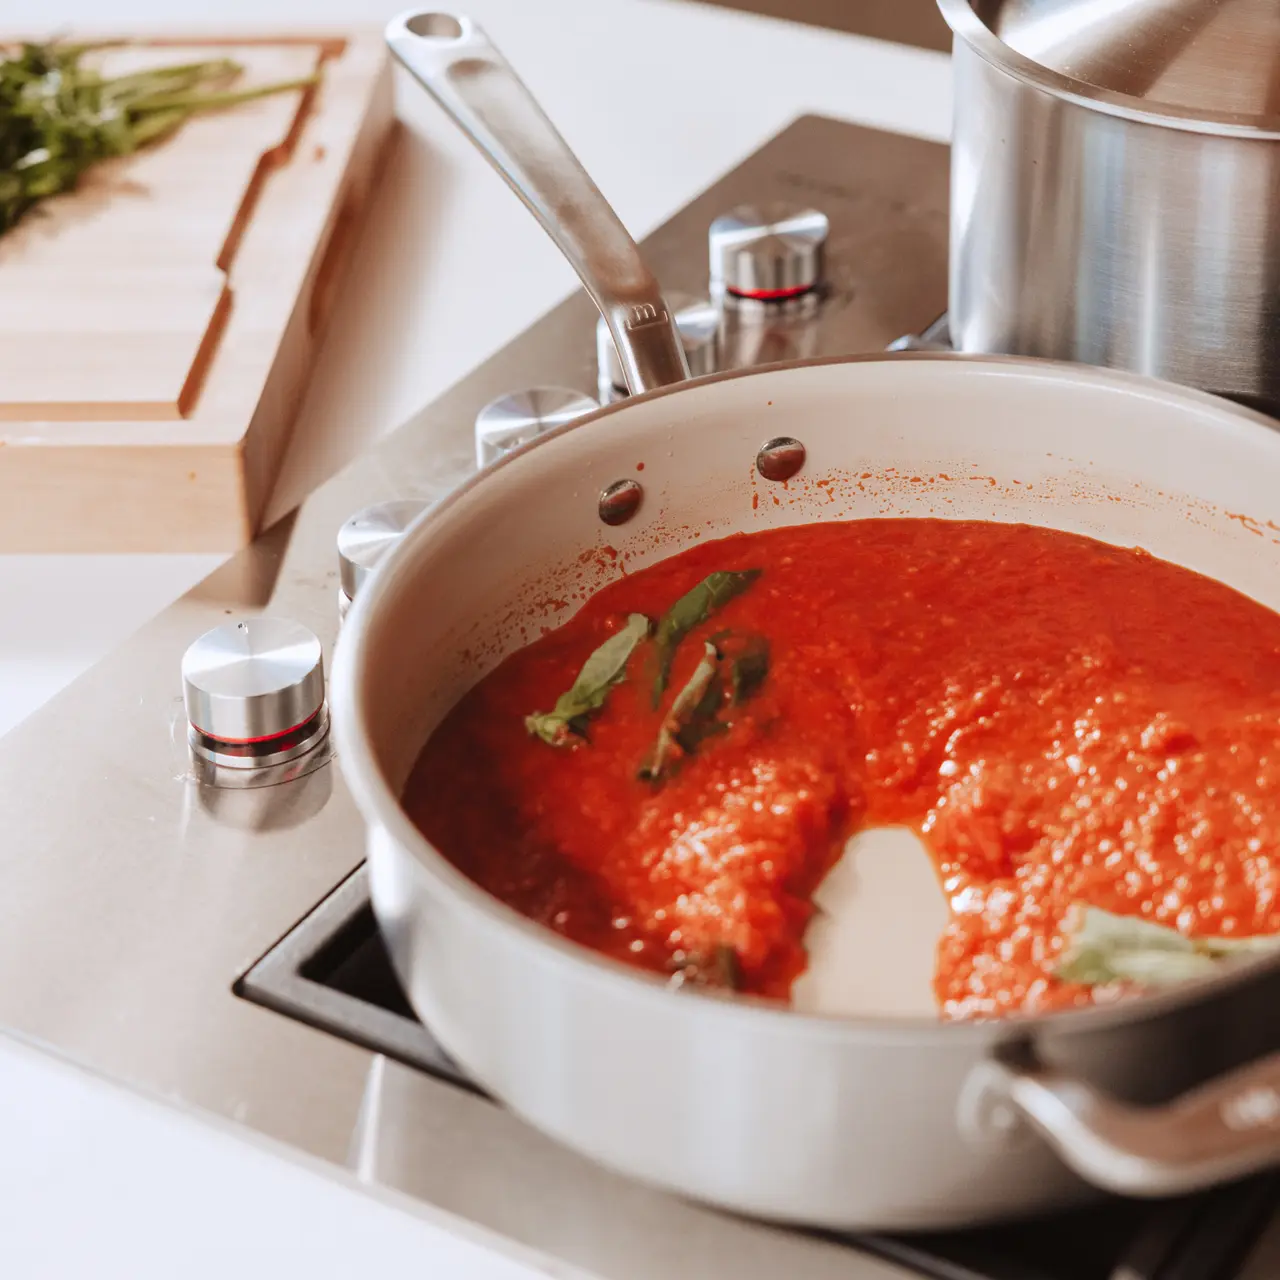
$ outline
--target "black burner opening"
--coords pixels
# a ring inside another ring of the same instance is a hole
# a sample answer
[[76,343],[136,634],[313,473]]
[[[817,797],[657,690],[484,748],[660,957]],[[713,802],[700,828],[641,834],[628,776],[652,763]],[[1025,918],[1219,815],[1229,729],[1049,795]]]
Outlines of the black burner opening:
[[367,902],[324,940],[318,949],[301,963],[297,971],[304,978],[401,1017],[416,1021],[416,1017],[394,973],[391,960],[377,926],[372,908]]

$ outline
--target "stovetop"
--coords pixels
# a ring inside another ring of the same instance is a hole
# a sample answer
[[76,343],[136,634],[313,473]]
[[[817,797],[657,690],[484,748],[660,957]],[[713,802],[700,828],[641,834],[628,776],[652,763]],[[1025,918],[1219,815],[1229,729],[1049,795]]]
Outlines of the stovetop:
[[[355,511],[392,498],[434,502],[476,469],[476,415],[503,394],[552,385],[576,398],[616,394],[598,378],[594,309],[575,294],[168,609],[0,744],[0,1027],[43,1043],[100,1074],[320,1160],[374,1194],[393,1193],[477,1225],[496,1247],[611,1280],[773,1280],[906,1280],[910,1275],[972,1280],[1270,1280],[1280,1275],[1275,1179],[1266,1178],[1191,1200],[1153,1206],[1106,1201],[1057,1220],[942,1236],[841,1238],[732,1218],[603,1171],[533,1131],[467,1081],[406,1006],[381,947],[363,884],[363,826],[325,743],[258,776],[196,761],[190,753],[178,671],[188,645],[216,625],[268,614],[308,627],[329,653],[339,627],[338,532]],[[725,323],[719,364],[880,351],[905,334],[945,341],[947,156],[944,146],[808,116],[797,121],[648,238],[643,248],[665,288],[698,299],[708,291],[708,225],[733,206],[778,201],[818,208],[830,221],[821,283],[777,309],[754,303]]]

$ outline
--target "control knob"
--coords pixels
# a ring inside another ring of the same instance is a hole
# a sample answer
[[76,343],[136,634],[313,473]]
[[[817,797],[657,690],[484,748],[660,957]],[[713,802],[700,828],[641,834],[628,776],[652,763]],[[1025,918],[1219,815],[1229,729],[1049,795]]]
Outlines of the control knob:
[[398,541],[406,530],[430,505],[422,501],[405,499],[388,501],[367,507],[350,518],[340,527],[337,537],[339,568],[339,617],[344,618],[358,590],[375,567]]
[[713,298],[727,309],[749,309],[789,303],[815,293],[823,281],[825,246],[829,231],[828,217],[814,209],[788,204],[742,205],[712,221],[709,233],[710,280]]
[[328,729],[322,649],[319,639],[307,628],[288,619],[260,616],[219,625],[192,643],[184,655],[181,668],[191,750],[212,763],[235,768],[257,768],[281,763],[307,752],[323,738]]
[[477,417],[475,425],[476,464],[479,469],[489,465],[505,454],[545,433],[585,415],[599,407],[597,402],[580,391],[561,387],[538,387],[503,395],[484,407]]

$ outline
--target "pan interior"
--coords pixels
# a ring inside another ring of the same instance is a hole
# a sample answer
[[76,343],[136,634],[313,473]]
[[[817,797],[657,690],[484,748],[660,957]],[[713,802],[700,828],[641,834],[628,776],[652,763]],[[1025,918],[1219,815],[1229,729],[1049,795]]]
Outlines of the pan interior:
[[[380,576],[359,633],[360,713],[380,776],[396,796],[429,732],[460,695],[508,653],[568,618],[594,590],[613,578],[704,540],[736,532],[816,521],[922,516],[1032,523],[1137,547],[1225,582],[1274,609],[1280,606],[1280,531],[1270,521],[1280,468],[1280,441],[1259,418],[1222,401],[1125,376],[1029,362],[897,359],[797,367],[716,380],[616,407],[513,458],[442,505],[411,534]],[[799,1006],[816,1011],[919,1015],[927,1005],[919,977],[946,910],[898,831],[866,835],[822,887],[828,926],[812,936],[820,981],[796,992]],[[874,918],[901,946],[898,989],[850,982]],[[808,456],[802,474],[782,485],[763,481],[751,465],[762,443],[784,433],[803,440]],[[610,528],[596,516],[597,494],[622,478],[638,480],[645,492],[640,511],[629,524]],[[461,880],[419,836],[417,858],[452,881]]]

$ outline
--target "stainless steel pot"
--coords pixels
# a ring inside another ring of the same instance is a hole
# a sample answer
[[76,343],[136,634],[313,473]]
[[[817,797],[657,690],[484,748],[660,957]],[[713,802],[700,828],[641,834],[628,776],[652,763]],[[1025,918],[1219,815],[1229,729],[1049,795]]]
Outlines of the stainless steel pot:
[[[802,522],[894,514],[1026,521],[1146,547],[1280,608],[1280,547],[1263,524],[1280,481],[1280,439],[1259,416],[1218,399],[1124,374],[1030,361],[915,355],[811,362],[678,383],[667,308],[643,278],[637,252],[501,57],[469,22],[417,14],[391,23],[392,50],[469,130],[557,238],[574,237],[579,265],[613,325],[629,379],[644,383],[654,341],[673,384],[601,410],[488,468],[420,519],[361,591],[339,641],[332,690],[339,758],[368,826],[372,902],[410,1001],[451,1053],[493,1094],[544,1132],[615,1169],[717,1205],[778,1220],[846,1229],[939,1227],[1046,1209],[1088,1194],[1087,1182],[1145,1196],[1199,1187],[1280,1159],[1280,1055],[1278,965],[1264,962],[1150,998],[1046,1017],[954,1026],[919,1017],[821,1018],[747,997],[681,990],[564,941],[490,898],[430,846],[400,808],[399,793],[425,738],[459,696],[507,653],[573,612],[574,602],[618,572],[672,554],[700,538]],[[752,469],[762,442],[786,433],[804,444],[806,469],[783,486]],[[640,508],[621,524],[604,498],[624,480],[644,485]]]
[[1103,0],[938,0],[954,33],[950,307],[950,336],[961,351],[1033,355],[1133,370],[1280,409],[1280,7],[1271,0]]

